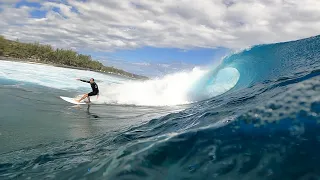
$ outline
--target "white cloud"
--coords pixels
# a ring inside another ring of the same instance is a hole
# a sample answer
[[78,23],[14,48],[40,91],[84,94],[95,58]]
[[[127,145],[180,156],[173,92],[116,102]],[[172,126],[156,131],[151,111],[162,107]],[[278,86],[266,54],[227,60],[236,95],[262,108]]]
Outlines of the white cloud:
[[[35,19],[28,15],[34,8],[22,7],[18,9],[7,5],[2,5],[0,13],[0,33],[12,39],[18,38],[23,41],[36,41],[53,44],[58,47],[74,47],[79,49],[108,51],[117,49],[134,48],[143,46],[168,47],[187,49],[195,47],[215,47],[220,46],[230,48],[241,48],[256,44],[293,40],[320,34],[320,0],[243,0],[239,1],[231,0],[204,0],[200,1],[192,0],[164,0],[160,1],[152,0],[143,0],[131,2],[127,0],[89,1],[84,2],[69,0],[67,4],[56,2],[41,2],[41,10],[49,11],[43,19]],[[15,0],[5,0],[4,2],[15,4]],[[53,8],[58,8],[60,12],[55,12]]]

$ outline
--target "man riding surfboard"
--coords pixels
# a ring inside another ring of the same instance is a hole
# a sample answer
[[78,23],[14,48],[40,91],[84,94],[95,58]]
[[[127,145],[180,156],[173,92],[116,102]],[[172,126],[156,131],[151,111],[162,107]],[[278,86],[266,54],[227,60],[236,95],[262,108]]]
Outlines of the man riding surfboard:
[[89,81],[78,79],[76,80],[81,80],[79,81],[90,83],[92,90],[92,92],[82,95],[84,96],[79,100],[75,100],[78,102],[79,102],[84,99],[87,98],[88,98],[88,99],[90,103],[90,96],[94,96],[99,94],[99,89],[97,84],[95,83],[93,78],[91,78],[90,81]]

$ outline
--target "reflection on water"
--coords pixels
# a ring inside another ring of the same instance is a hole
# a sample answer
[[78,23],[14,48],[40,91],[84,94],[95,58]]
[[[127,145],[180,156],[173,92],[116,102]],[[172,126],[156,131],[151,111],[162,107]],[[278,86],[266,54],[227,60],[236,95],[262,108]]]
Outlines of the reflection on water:
[[90,109],[91,105],[89,103],[87,109],[87,115],[88,113],[89,117],[91,117],[95,119],[100,118],[98,115],[91,113],[90,114]]

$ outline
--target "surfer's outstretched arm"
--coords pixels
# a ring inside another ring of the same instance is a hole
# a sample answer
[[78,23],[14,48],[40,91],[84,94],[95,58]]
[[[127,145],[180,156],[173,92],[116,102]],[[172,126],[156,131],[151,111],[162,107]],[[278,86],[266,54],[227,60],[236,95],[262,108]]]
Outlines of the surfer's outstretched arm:
[[80,79],[76,79],[83,82],[90,83],[90,81]]

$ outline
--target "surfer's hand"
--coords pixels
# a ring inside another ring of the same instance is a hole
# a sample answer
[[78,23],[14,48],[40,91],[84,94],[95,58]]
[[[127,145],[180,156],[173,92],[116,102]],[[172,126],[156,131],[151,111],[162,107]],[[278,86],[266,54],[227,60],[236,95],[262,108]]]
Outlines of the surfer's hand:
[[76,80],[80,80],[78,77]]

